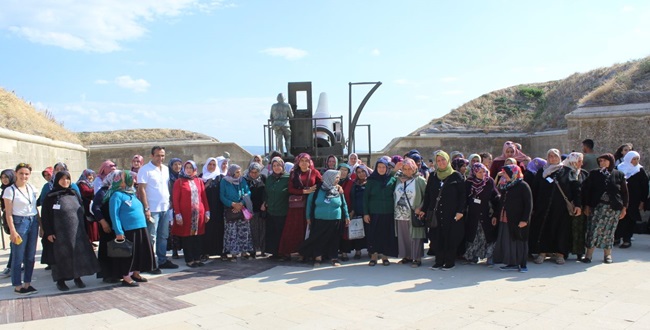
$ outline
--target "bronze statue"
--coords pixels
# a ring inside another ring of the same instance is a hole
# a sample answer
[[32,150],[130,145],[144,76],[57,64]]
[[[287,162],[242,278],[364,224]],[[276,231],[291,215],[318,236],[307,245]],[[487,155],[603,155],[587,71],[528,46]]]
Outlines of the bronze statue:
[[276,149],[281,153],[283,153],[283,138],[284,140],[284,146],[286,146],[286,157],[293,157],[290,152],[291,148],[291,130],[290,128],[289,119],[293,118],[293,112],[290,105],[286,103],[283,94],[279,93],[277,97],[278,102],[272,105],[270,113],[271,125],[276,137]]

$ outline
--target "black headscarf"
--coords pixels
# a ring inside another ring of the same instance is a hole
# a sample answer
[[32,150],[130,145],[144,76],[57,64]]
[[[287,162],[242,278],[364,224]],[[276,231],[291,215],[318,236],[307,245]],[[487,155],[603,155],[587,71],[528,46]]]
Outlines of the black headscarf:
[[[374,170],[370,175],[367,180],[376,180],[382,182],[385,186],[391,177],[391,172],[388,160],[387,160],[383,158],[379,158],[376,163],[375,166]],[[380,163],[386,166],[386,172],[383,176],[378,173],[377,167]]]

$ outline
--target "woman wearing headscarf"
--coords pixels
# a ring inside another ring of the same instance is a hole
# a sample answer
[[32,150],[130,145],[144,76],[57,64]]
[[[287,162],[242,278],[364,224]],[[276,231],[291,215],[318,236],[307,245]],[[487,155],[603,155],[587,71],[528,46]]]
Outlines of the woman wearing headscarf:
[[208,261],[209,256],[220,255],[222,261],[228,261],[229,259],[223,245],[225,231],[224,212],[225,207],[220,198],[221,182],[226,172],[221,172],[220,159],[222,165],[225,159],[222,157],[209,157],[203,167],[200,177],[203,181],[208,203],[208,207],[211,212],[211,221],[205,224],[205,234],[201,236],[202,262]]
[[498,188],[501,193],[499,204],[492,219],[492,225],[498,225],[498,236],[494,254],[494,262],[506,264],[499,269],[506,271],[514,271],[527,272],[528,242],[529,224],[531,219],[532,209],[532,193],[529,186],[523,179],[520,167],[516,165],[505,165],[503,169],[502,177],[505,179],[503,184],[499,184]]
[[523,163],[529,159],[529,157],[519,150],[514,142],[510,141],[506,141],[503,146],[502,154],[494,159],[491,164],[489,168],[493,179],[496,179],[497,174],[500,173],[502,168],[505,164],[506,159],[511,158],[515,158],[515,159],[522,170],[521,172],[523,173],[525,169]]
[[585,263],[591,263],[595,248],[600,248],[604,250],[604,263],[608,264],[613,262],[611,253],[614,241],[615,232],[619,221],[625,217],[629,200],[627,185],[625,178],[625,174],[615,169],[614,164],[614,156],[610,154],[603,154],[597,158],[600,169],[592,170],[584,183],[585,214],[592,217],[588,223],[586,243],[587,251],[585,256],[581,261]]
[[419,174],[417,164],[411,159],[408,158],[403,161],[402,169],[396,173],[396,181],[394,193],[394,208],[395,230],[398,241],[398,256],[402,258],[399,264],[411,264],[412,268],[421,266],[421,260],[423,254],[424,239],[426,239],[426,227],[414,227],[412,224],[412,214],[417,214],[420,212],[412,213],[411,211],[420,210],[424,196],[426,184],[426,180]]
[[431,176],[427,183],[423,206],[420,212],[422,216],[432,212],[437,219],[437,228],[430,229],[429,237],[432,242],[436,258],[432,269],[450,270],[454,268],[458,248],[464,238],[464,214],[466,206],[466,190],[463,176],[451,167],[449,155],[443,151],[438,151],[435,155],[437,169]]
[[453,159],[451,163],[452,169],[455,171],[459,172],[465,178],[466,178],[465,174],[466,175],[469,164],[468,160],[461,157],[456,157],[458,158]]
[[323,174],[328,170],[337,170],[339,164],[338,159],[337,157],[331,154],[330,153],[325,160],[325,165],[323,169],[320,170],[321,174]]
[[251,162],[244,177],[251,192],[252,210],[250,210],[253,214],[250,223],[252,243],[252,250],[250,252],[252,258],[256,258],[257,250],[264,255],[265,249],[266,225],[265,221],[266,217],[266,210],[263,206],[265,198],[265,186],[266,178],[260,174],[263,168],[262,164],[257,162]]
[[[0,210],[2,218],[2,224],[5,229],[5,233],[8,234],[8,226],[5,213],[5,201],[1,196],[3,196],[6,188],[7,188],[14,184],[16,180],[16,175],[14,169],[4,169],[0,174],[0,178],[1,184],[0,189]],[[11,253],[6,267],[1,274],[4,278],[5,277],[11,276]]]
[[85,218],[84,207],[81,197],[71,189],[71,179],[69,171],[63,170],[56,173],[54,180],[54,187],[47,195],[42,205],[42,224],[44,236],[52,245],[52,260],[47,261],[52,267],[52,277],[60,291],[68,291],[69,287],[64,283],[68,280],[73,280],[78,289],[86,286],[80,277],[94,274],[100,270],[99,264],[85,230]]
[[290,257],[292,253],[298,252],[298,249],[305,237],[307,227],[306,220],[306,202],[309,194],[315,191],[318,184],[322,183],[322,177],[319,171],[315,169],[310,155],[306,153],[301,153],[295,158],[298,162],[297,166],[294,166],[290,174],[289,185],[289,207],[284,228],[281,237],[278,254],[286,259]]
[[203,181],[196,176],[197,170],[197,166],[194,161],[189,160],[184,163],[179,179],[176,180],[173,187],[172,200],[174,219],[172,229],[172,234],[181,238],[184,258],[187,266],[193,268],[204,265],[201,259],[200,237],[205,233],[205,224],[209,222],[210,218],[210,211]]
[[631,247],[631,239],[633,235],[636,223],[642,221],[640,211],[644,209],[644,203],[648,198],[649,185],[648,182],[648,176],[643,167],[639,164],[640,156],[638,152],[634,151],[629,151],[624,157],[623,162],[617,166],[618,171],[622,172],[625,176],[628,190],[629,202],[626,212],[626,216],[618,223],[615,236],[615,246],[622,239],[624,243],[620,244],[620,248],[627,248]]
[[[570,217],[571,225],[571,246],[570,253],[577,255],[577,260],[581,260],[585,253],[586,222],[586,217],[584,213]],[[584,155],[578,152],[571,152],[563,162],[564,167],[571,170],[571,175],[576,178],[581,188],[589,173],[582,168],[583,165]]]
[[481,156],[478,154],[471,154],[467,159],[469,162],[469,166],[468,170],[471,171],[471,166],[476,163],[481,163]]
[[225,208],[225,222],[224,245],[224,250],[232,254],[232,261],[237,261],[237,256],[241,254],[242,258],[246,257],[246,253],[252,250],[252,245],[250,229],[250,225],[248,221],[244,216],[244,208],[248,208],[249,212],[252,208],[250,204],[250,191],[247,182],[243,178],[240,165],[232,164],[228,168],[226,176],[221,181],[220,186],[220,198]]
[[486,166],[479,162],[475,162],[471,167],[470,174],[465,183],[467,198],[467,212],[465,230],[465,251],[464,256],[467,261],[475,264],[486,257],[488,265],[492,264],[492,256],[497,236],[496,228],[491,223],[492,214],[490,210],[496,210],[500,196],[493,179],[489,176],[489,172]]
[[263,252],[271,254],[273,259],[279,259],[278,250],[288,211],[289,185],[289,174],[285,172],[285,164],[281,157],[273,157],[270,163],[271,167],[271,173],[267,178],[265,186],[265,201],[263,206],[267,213],[265,234],[265,249]]
[[217,165],[220,172],[224,177],[226,172],[227,173],[229,166],[229,159],[223,156],[220,156],[216,158],[217,161]]
[[147,279],[141,277],[140,273],[151,271],[154,267],[155,263],[153,249],[149,239],[143,205],[135,195],[134,181],[129,170],[121,171],[116,170],[108,177],[112,185],[104,197],[104,201],[108,201],[110,217],[112,221],[112,228],[118,241],[127,240],[131,241],[133,245],[131,257],[121,258],[113,258],[116,270],[122,277],[122,286],[131,287],[137,287],[139,282],[147,282]]
[[628,152],[633,150],[633,144],[631,143],[625,143],[620,146],[617,149],[614,155],[615,161],[615,167],[617,166],[623,162],[625,156]]
[[[174,183],[179,179],[181,172],[183,164],[182,160],[179,158],[172,158],[168,164],[169,178],[168,185],[170,196],[170,210],[174,210],[173,199],[173,191]],[[172,233],[173,220],[170,224],[170,234],[168,240],[168,248],[171,248],[172,252],[172,259],[179,259],[178,251],[182,249],[181,238]]]
[[103,181],[108,175],[110,173],[116,169],[116,167],[115,163],[109,160],[105,160],[101,165],[99,169],[96,174],[96,180],[93,181],[94,191],[94,193],[98,193],[96,192],[101,189],[103,182]]
[[310,232],[309,236],[300,246],[299,251],[303,258],[314,258],[314,266],[319,266],[324,256],[331,260],[332,266],[340,266],[338,259],[338,249],[343,227],[350,221],[346,202],[344,196],[340,193],[341,187],[337,185],[340,176],[340,172],[336,170],[327,170],[323,175],[323,180],[314,193],[309,195],[306,206],[307,222],[310,228]]
[[[351,167],[346,163],[339,164],[337,169],[340,173],[340,178],[338,184],[342,189],[344,198],[345,198],[349,213],[352,211],[351,201],[351,197],[352,189],[354,182],[351,178]],[[348,253],[350,252],[349,241],[345,239],[341,239],[340,242],[341,261],[349,261]]]
[[[68,168],[66,164],[62,162],[57,162],[53,167],[53,176],[51,181],[46,182],[42,188],[39,198],[40,206],[44,202],[45,198],[50,191],[54,189],[54,176],[60,171],[68,171]],[[81,197],[81,191],[75,182],[71,183],[71,188]]]
[[538,171],[543,170],[544,166],[548,163],[542,158],[537,157],[528,163],[526,172],[524,174],[524,181],[526,181],[530,187],[533,187],[533,182],[534,184],[535,177]]
[[[348,205],[348,209],[350,212],[350,218],[363,218],[364,214],[363,199],[365,191],[367,180],[370,174],[368,167],[364,164],[359,164],[356,168],[355,178],[353,180],[353,185],[350,192],[350,201]],[[361,250],[367,247],[365,235],[364,238],[352,240],[343,240],[341,246],[341,251],[346,254],[350,253],[354,248],[355,254],[353,258],[357,260],[361,258]],[[368,225],[364,223],[364,231],[367,232]]]
[[[268,177],[272,172],[272,166],[270,162],[263,167],[263,169],[261,173],[263,176]],[[280,152],[273,150],[275,151],[271,151],[268,157],[268,160],[271,160],[275,158],[275,157],[279,157],[282,158],[282,154]]]
[[99,229],[98,225],[95,221],[90,209],[90,205],[94,197],[94,189],[93,184],[95,173],[92,169],[87,169],[82,172],[77,182],[77,185],[80,189],[84,210],[85,220],[85,227],[89,240],[94,247],[98,247],[94,242],[99,241]]
[[542,172],[538,171],[533,185],[534,209],[534,220],[530,229],[529,246],[531,254],[538,254],[534,262],[538,264],[542,263],[548,254],[555,254],[555,262],[561,265],[565,263],[565,259],[571,248],[571,220],[563,194],[575,205],[574,211],[575,215],[581,215],[581,188],[578,178],[572,170],[561,163],[561,155],[558,149],[550,149],[547,153],[547,163]]
[[391,174],[388,160],[381,158],[376,162],[375,169],[368,178],[365,191],[363,194],[363,217],[364,221],[367,225],[366,237],[367,241],[368,252],[371,258],[368,266],[375,266],[380,255],[384,266],[390,265],[388,258],[389,256],[396,257],[398,253],[397,240],[395,235],[394,204],[394,198],[393,193],[395,188],[396,180]]
[[[123,275],[118,271],[119,259],[115,259],[108,256],[107,251],[107,243],[115,239],[115,234],[112,229],[112,222],[110,213],[108,200],[105,201],[104,198],[112,185],[115,174],[113,170],[104,180],[101,188],[95,193],[92,205],[92,209],[95,221],[99,226],[99,244],[97,252],[97,257],[100,266],[100,270],[97,274],[97,278],[102,278],[104,283],[115,283],[119,282]],[[121,175],[120,171],[117,175]]]
[[418,153],[414,153],[409,156],[416,164],[418,168],[418,171],[422,177],[426,180],[429,178],[429,169],[427,165],[423,162],[423,157]]
[[138,154],[134,155],[131,161],[131,174],[134,179],[136,190],[137,188],[137,174],[139,170],[144,164],[144,160],[143,156],[142,156]]

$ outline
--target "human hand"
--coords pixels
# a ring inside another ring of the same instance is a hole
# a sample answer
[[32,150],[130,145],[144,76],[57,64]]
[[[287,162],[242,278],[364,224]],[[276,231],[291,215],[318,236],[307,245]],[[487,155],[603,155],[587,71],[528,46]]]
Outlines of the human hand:
[[456,216],[454,217],[455,221],[458,221],[462,219],[464,215],[463,213],[456,213]]
[[580,207],[576,207],[575,206],[574,211],[575,216],[580,216],[582,213],[582,211]]
[[493,217],[491,221],[492,225],[495,226],[497,225],[497,218],[495,217]]
[[115,239],[119,241],[123,241],[125,240],[125,236],[123,235],[116,235],[116,238]]
[[527,226],[527,222],[523,221],[520,221],[518,225],[519,228],[523,228]]
[[585,216],[589,216],[591,215],[591,211],[589,206],[585,206],[584,209],[584,214]]
[[624,207],[621,212],[620,217],[619,215],[619,220],[622,220],[626,215],[626,208]]
[[52,243],[56,240],[56,236],[54,235],[49,235],[47,238],[47,240],[51,242]]
[[363,221],[368,224],[370,224],[370,216],[368,215],[364,215],[363,217]]

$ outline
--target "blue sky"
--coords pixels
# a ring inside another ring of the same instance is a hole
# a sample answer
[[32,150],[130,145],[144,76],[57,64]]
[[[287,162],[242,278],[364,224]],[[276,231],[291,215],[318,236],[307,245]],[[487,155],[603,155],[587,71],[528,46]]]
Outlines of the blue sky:
[[[330,114],[348,116],[348,82],[383,81],[365,109],[359,122],[372,125],[373,150],[381,149],[394,137],[402,136],[474,98],[490,91],[518,84],[561,79],[569,75],[650,55],[650,4],[646,1],[348,1],[293,1],[109,0],[3,0],[0,16],[0,85],[42,109],[49,109],[71,131],[87,131],[140,128],[178,128],[204,133],[223,141],[230,141],[245,145],[263,145],[262,127],[278,92],[286,93],[288,81],[312,81],[315,108],[321,91],[328,94]],[[353,89],[355,108],[370,87]],[[357,131],[359,151],[363,149],[365,131]]]

